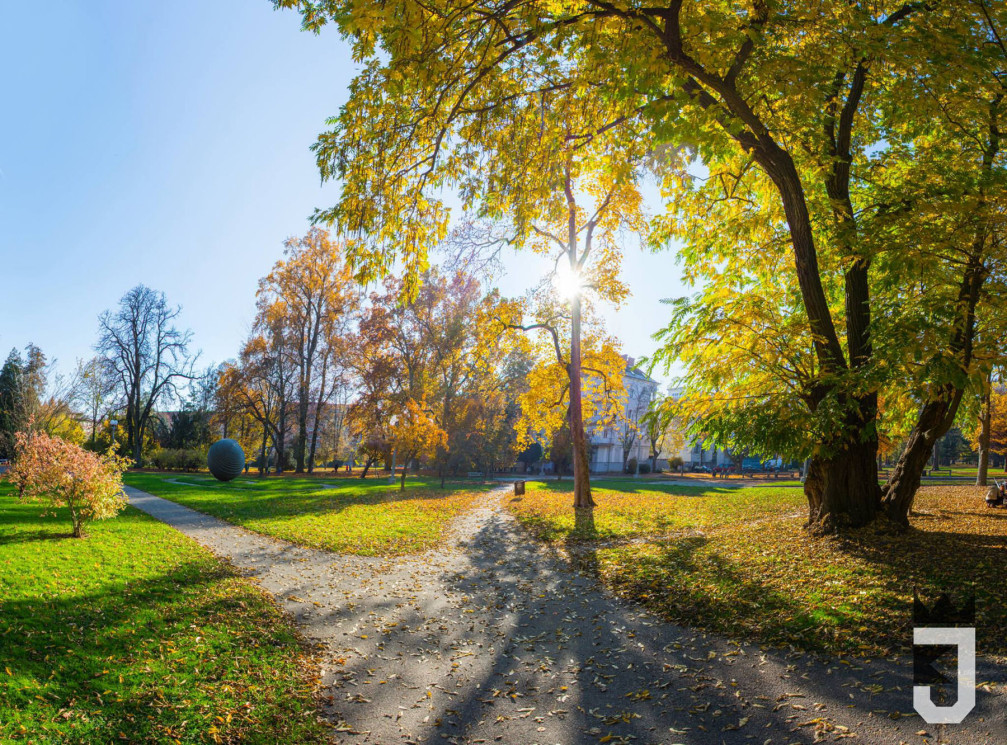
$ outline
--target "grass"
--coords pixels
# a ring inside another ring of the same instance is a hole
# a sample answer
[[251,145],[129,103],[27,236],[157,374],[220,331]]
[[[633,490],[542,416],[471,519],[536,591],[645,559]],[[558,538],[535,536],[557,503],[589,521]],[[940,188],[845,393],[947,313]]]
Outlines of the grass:
[[782,510],[800,510],[805,503],[802,491],[794,488],[766,487],[716,487],[613,480],[597,480],[592,483],[592,493],[596,503],[594,532],[588,533],[575,525],[572,503],[572,481],[529,482],[525,496],[513,499],[508,503],[518,519],[538,537],[546,541],[597,539],[630,538],[703,528],[734,522],[744,518],[757,518],[778,513]]
[[[685,494],[677,490],[665,497],[648,491],[614,495],[602,490],[596,497],[597,540],[591,541],[571,530],[572,515],[556,514],[556,497],[561,497],[562,512],[571,513],[570,494],[534,493],[529,501],[510,503],[518,518],[547,540],[575,539],[570,548],[618,595],[643,604],[667,620],[732,636],[816,651],[870,656],[908,649],[912,640],[911,619],[914,586],[925,600],[947,590],[960,602],[962,595],[975,591],[977,606],[977,640],[981,654],[1007,655],[1007,602],[1007,511],[985,508],[982,487],[922,487],[908,533],[894,536],[867,529],[839,538],[815,538],[801,529],[804,519],[801,490],[765,491],[753,489]],[[613,536],[638,538],[632,542],[601,541]],[[670,529],[685,531],[674,535],[653,535]]]
[[317,720],[310,669],[315,669],[289,619],[258,589],[187,538],[131,508],[117,518],[89,525],[87,539],[70,539],[68,515],[40,518],[40,507],[17,505],[6,484],[0,484],[0,742],[103,743],[116,741],[171,743],[326,743],[328,727]]
[[480,492],[492,487],[478,484],[452,485],[440,490],[434,480],[408,479],[405,492],[385,479],[335,479],[327,481],[316,478],[240,478],[225,484],[202,474],[182,474],[128,473],[125,478],[127,484],[260,533],[306,546],[367,556],[396,556],[426,550],[435,546],[443,539],[453,518],[474,504]]

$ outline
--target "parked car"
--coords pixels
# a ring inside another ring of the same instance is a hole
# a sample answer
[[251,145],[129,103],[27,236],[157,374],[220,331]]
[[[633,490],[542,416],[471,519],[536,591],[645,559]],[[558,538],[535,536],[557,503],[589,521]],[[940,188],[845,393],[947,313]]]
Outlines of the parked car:
[[711,468],[706,465],[693,465],[693,472],[711,473]]

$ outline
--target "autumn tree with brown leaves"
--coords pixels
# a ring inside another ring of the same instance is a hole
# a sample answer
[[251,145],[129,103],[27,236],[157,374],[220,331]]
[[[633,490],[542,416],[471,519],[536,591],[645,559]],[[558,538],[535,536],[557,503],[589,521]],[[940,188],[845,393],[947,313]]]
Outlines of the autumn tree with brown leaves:
[[341,380],[339,369],[341,355],[358,305],[359,293],[345,261],[342,245],[332,239],[328,232],[316,227],[300,238],[290,238],[285,242],[284,258],[278,261],[268,275],[259,282],[258,308],[263,327],[277,328],[285,343],[277,351],[286,356],[290,368],[295,371],[294,390],[294,417],[296,429],[293,446],[296,473],[313,470],[322,413]]

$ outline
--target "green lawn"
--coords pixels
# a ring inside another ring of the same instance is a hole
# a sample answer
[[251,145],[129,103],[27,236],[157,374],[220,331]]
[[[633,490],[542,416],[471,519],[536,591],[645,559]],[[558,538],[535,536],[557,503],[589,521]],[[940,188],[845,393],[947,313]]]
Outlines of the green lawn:
[[594,533],[589,535],[575,525],[572,504],[572,481],[529,482],[525,496],[510,499],[510,508],[522,523],[543,540],[606,538],[629,538],[702,528],[789,511],[800,511],[806,503],[801,489],[776,486],[756,487],[713,487],[612,479],[592,481],[592,492],[596,504]]
[[[926,598],[934,599],[941,591],[976,593],[978,645],[981,653],[1007,655],[1007,603],[1007,511],[986,509],[983,500],[985,489],[965,486],[924,487],[919,491],[909,533],[895,536],[868,529],[837,538],[814,537],[802,530],[806,506],[800,489],[669,490],[666,495],[648,488],[612,492],[614,484],[597,483],[594,539],[573,530],[572,494],[555,488],[537,489],[519,501],[507,501],[512,511],[537,535],[548,540],[575,539],[568,544],[573,556],[619,596],[645,605],[668,620],[737,637],[819,651],[875,656],[910,646],[913,586]],[[610,541],[614,537],[638,539],[632,542]]]
[[84,540],[69,538],[69,518],[61,511],[56,518],[39,518],[40,507],[16,504],[7,485],[0,483],[0,742],[105,743],[114,741],[164,743],[326,743],[329,727],[317,722],[310,661],[289,620],[263,593],[184,536],[131,508],[115,519],[91,524]]
[[475,503],[480,493],[490,489],[492,485],[468,484],[448,484],[446,489],[439,489],[435,480],[408,479],[405,491],[383,479],[334,478],[328,481],[315,477],[240,478],[228,483],[219,482],[209,476],[197,474],[126,473],[125,480],[127,484],[255,531],[301,545],[367,556],[393,556],[425,550],[438,544],[444,537],[452,519]]

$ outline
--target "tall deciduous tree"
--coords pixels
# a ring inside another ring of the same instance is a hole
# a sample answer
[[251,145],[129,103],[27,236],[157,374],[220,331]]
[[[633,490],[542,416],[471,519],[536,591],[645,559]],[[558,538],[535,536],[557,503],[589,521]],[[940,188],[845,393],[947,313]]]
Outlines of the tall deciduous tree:
[[[588,435],[614,425],[626,394],[624,379],[625,360],[619,352],[617,341],[606,334],[600,318],[591,312],[583,314],[581,329],[574,335],[568,302],[560,297],[552,283],[547,281],[536,290],[528,303],[512,303],[509,314],[501,319],[506,327],[534,333],[530,340],[529,350],[534,363],[527,375],[527,390],[520,394],[521,416],[516,425],[520,446],[527,446],[538,440],[550,441],[550,459],[557,463],[554,454],[567,453],[573,466],[575,482],[575,511],[579,522],[585,525],[592,524],[591,512],[594,505],[590,489]],[[578,342],[580,356],[576,371],[571,374],[573,340]],[[574,377],[581,381],[580,398],[574,399]],[[532,308],[532,317],[523,317],[523,307]]]
[[261,313],[274,313],[270,323],[282,324],[286,343],[283,349],[296,373],[295,392],[296,400],[294,454],[296,472],[311,471],[317,442],[316,435],[309,436],[309,424],[312,432],[317,434],[320,414],[331,395],[336,373],[338,340],[347,334],[357,305],[359,295],[343,256],[343,249],[326,231],[316,227],[301,238],[291,238],[286,241],[284,256],[260,282],[258,294]]
[[151,414],[157,404],[175,397],[179,382],[193,379],[194,357],[189,354],[192,331],[180,329],[175,325],[182,308],[169,306],[163,293],[139,284],[122,296],[115,311],[105,311],[99,318],[99,338],[96,349],[114,376],[126,407],[125,424],[128,448],[135,465],[142,465],[142,448]]
[[656,472],[658,459],[664,454],[678,454],[685,446],[684,428],[675,406],[676,402],[671,396],[657,393],[650,400],[642,419],[643,429],[650,451],[652,472]]
[[[455,185],[466,202],[487,211],[544,204],[552,197],[549,172],[535,168],[544,149],[554,158],[569,145],[603,154],[605,142],[640,139],[650,153],[683,143],[693,144],[724,194],[705,194],[726,204],[724,235],[745,234],[749,253],[787,273],[779,279],[754,271],[767,288],[754,333],[765,367],[748,422],[710,389],[709,426],[740,442],[752,435],[773,434],[782,442],[797,421],[809,437],[790,436],[788,447],[813,457],[806,488],[812,528],[868,523],[883,511],[905,524],[927,447],[950,425],[964,385],[955,368],[969,372],[975,303],[986,273],[983,215],[993,198],[989,180],[963,178],[949,190],[939,177],[924,182],[982,208],[968,240],[955,240],[965,260],[941,264],[940,287],[953,289],[948,303],[926,325],[928,367],[940,376],[935,386],[910,376],[902,359],[918,338],[882,334],[920,235],[903,229],[911,216],[934,214],[935,201],[919,212],[921,192],[884,188],[908,173],[899,154],[928,145],[921,129],[932,113],[909,90],[928,90],[937,109],[964,114],[969,135],[979,131],[979,109],[987,107],[986,136],[964,147],[969,165],[956,173],[977,176],[990,152],[996,162],[997,48],[1003,5],[966,0],[945,4],[820,2],[811,13],[801,2],[556,2],[529,0],[508,3],[399,0],[377,6],[363,0],[308,3],[274,0],[276,6],[299,8],[306,28],[316,31],[331,20],[351,43],[364,68],[333,128],[315,146],[322,175],[344,183],[339,204],[318,214],[359,236],[349,251],[364,274],[383,271],[399,255],[415,280],[424,265],[426,248],[444,236],[448,217],[439,191]],[[909,444],[883,492],[877,482],[881,398],[912,382]],[[567,128],[555,126],[547,113],[561,96],[591,104]],[[712,302],[680,308],[683,324],[708,322],[700,335],[717,323]],[[713,387],[722,366],[705,366],[697,355],[691,372]],[[723,302],[753,276],[719,276]],[[679,171],[655,163],[666,191],[679,180]],[[724,261],[736,255],[729,242],[707,241]],[[520,202],[495,196],[513,184],[525,194]],[[737,229],[757,214],[763,230]],[[774,411],[783,391],[792,398]]]
[[78,382],[76,393],[77,403],[85,410],[90,426],[90,434],[89,441],[92,447],[96,444],[99,425],[109,412],[117,407],[116,390],[116,381],[113,372],[101,357],[95,356],[85,362],[78,360],[76,375]]

